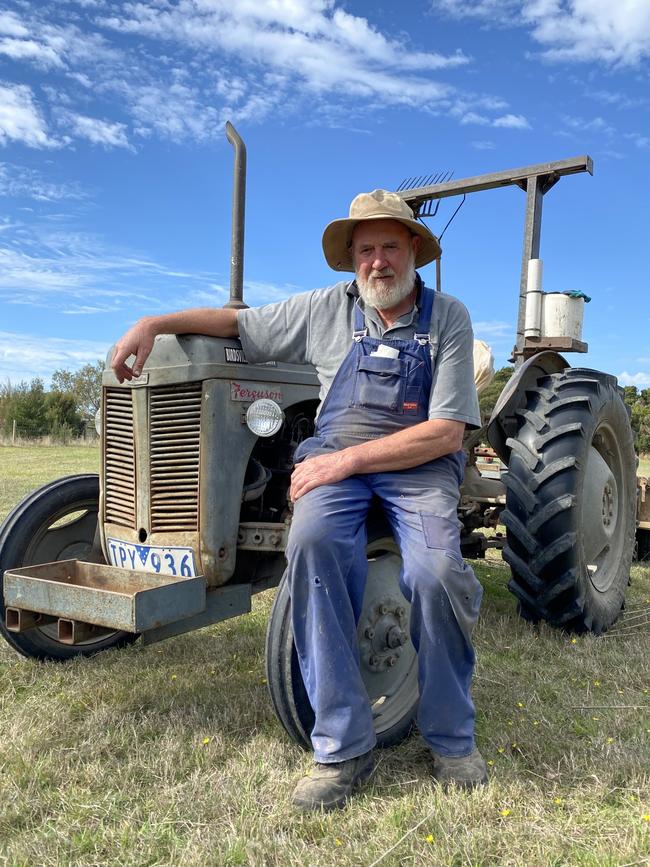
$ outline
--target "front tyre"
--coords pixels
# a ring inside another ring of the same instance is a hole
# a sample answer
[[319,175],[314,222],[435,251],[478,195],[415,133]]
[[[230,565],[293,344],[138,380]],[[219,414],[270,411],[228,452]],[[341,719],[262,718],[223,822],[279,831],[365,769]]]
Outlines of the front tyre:
[[570,369],[538,379],[536,386],[528,390],[526,406],[518,412],[518,431],[506,442],[511,450],[508,472],[504,477],[507,493],[502,519],[507,529],[507,544],[502,553],[513,573],[509,585],[530,620],[544,619],[553,625],[574,631],[600,633],[615,622],[623,606],[634,548],[635,520],[635,457],[628,413],[618,390],[615,378],[595,370]]
[[[410,607],[400,592],[398,580],[401,568],[401,557],[389,529],[384,526],[369,531],[367,550],[368,576],[358,631],[361,671],[371,704],[378,747],[392,746],[405,738],[412,728],[418,702],[417,657],[408,633]],[[266,649],[266,669],[268,686],[274,709],[281,723],[291,738],[303,747],[311,748],[310,735],[314,722],[314,714],[305,689],[293,640],[291,621],[291,604],[287,582],[283,579],[275,599],[268,625]]]
[[[4,572],[8,569],[69,559],[87,560],[91,553],[98,521],[99,479],[95,473],[65,477],[51,482],[29,494],[13,509],[0,528],[0,591]],[[0,631],[10,645],[23,655],[43,660],[64,660],[77,656],[88,656],[108,648],[130,643],[138,637],[129,633],[115,632],[72,646],[58,642],[56,624],[43,625],[22,633],[8,632],[5,627],[4,596],[0,593]]]

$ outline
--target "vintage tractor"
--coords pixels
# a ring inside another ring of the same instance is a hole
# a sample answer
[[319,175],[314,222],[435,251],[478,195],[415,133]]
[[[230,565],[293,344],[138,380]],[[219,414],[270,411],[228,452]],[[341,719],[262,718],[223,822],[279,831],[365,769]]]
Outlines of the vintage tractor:
[[[108,364],[102,381],[101,474],[64,477],[30,494],[10,514],[0,530],[0,575],[4,574],[1,630],[12,647],[30,657],[62,660],[129,643],[140,636],[146,645],[250,611],[252,594],[278,585],[267,636],[267,675],[273,705],[285,729],[297,741],[307,745],[313,717],[294,652],[287,587],[281,582],[291,510],[287,495],[295,448],[312,433],[320,388],[313,369],[289,364],[248,364],[238,340],[185,335],[159,337],[139,379],[119,384]],[[571,368],[558,351],[585,351],[574,328],[583,299],[567,297],[549,332],[545,324],[538,260],[542,197],[563,175],[592,170],[589,158],[580,158],[405,190],[400,193],[423,218],[437,199],[513,184],[526,190],[525,236],[514,375],[499,399],[486,430],[470,435],[468,449],[486,437],[508,468],[503,480],[482,478],[471,461],[459,510],[465,556],[481,556],[487,541],[476,529],[501,520],[508,530],[504,557],[513,569],[510,585],[524,617],[579,631],[601,632],[613,623],[622,607],[629,574],[635,534],[635,458],[628,415],[614,377],[599,371]],[[381,744],[394,743],[409,730],[418,699],[415,653],[408,634],[409,609],[398,588],[400,554],[381,512],[372,512],[368,524],[368,583],[358,629],[361,663]],[[235,148],[231,306],[242,306],[245,147],[230,124],[226,134]]]

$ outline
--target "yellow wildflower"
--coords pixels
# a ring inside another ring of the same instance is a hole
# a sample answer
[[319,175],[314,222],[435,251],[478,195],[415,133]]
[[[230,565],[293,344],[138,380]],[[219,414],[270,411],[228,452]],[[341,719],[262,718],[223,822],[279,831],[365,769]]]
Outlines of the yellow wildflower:
[[433,834],[429,834],[424,837],[424,838],[427,843],[431,844],[433,843],[435,838],[434,838]]
[[175,680],[177,679],[177,675],[176,674],[172,674],[174,675],[171,675],[171,680]]
[[563,803],[563,799],[560,797],[556,797],[553,799],[553,803],[557,805],[561,805]]
[[202,742],[204,746],[210,743],[211,738],[209,737],[205,737]]
[[511,811],[510,809],[506,808],[505,808],[500,811],[500,815],[504,817],[506,817],[510,815]]

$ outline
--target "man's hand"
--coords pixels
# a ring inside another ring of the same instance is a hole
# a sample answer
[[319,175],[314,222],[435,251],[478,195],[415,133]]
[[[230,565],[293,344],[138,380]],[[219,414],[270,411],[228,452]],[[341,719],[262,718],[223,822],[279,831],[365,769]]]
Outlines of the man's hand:
[[[151,352],[157,332],[150,318],[145,317],[139,321],[122,336],[115,346],[111,366],[119,382],[132,379],[139,376],[146,360]],[[132,367],[126,364],[126,359],[132,355],[136,356]]]
[[312,458],[307,458],[296,466],[291,477],[290,498],[293,503],[309,491],[319,486],[338,482],[354,474],[355,468],[350,455],[350,450],[343,450],[330,454],[317,456]]

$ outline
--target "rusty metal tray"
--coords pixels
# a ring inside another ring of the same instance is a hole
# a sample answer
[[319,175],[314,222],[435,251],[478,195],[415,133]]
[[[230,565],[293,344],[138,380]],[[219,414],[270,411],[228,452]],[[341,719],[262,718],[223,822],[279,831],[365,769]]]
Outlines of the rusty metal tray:
[[19,609],[135,633],[159,627],[200,613],[206,609],[206,583],[203,577],[181,578],[134,571],[75,560],[69,560],[34,566],[9,569],[4,574],[4,598],[6,607]]

